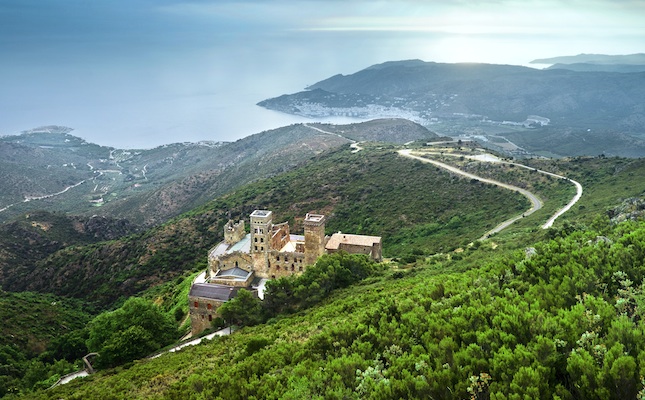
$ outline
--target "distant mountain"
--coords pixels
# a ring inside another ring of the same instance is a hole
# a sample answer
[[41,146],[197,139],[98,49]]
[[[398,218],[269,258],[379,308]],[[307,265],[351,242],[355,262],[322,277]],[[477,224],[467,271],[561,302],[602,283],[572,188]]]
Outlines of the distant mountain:
[[608,72],[628,73],[641,72],[645,72],[645,64],[640,65],[636,64],[603,64],[581,63],[576,63],[568,64],[558,63],[550,66],[546,69],[566,69],[574,71],[589,72],[597,72],[601,71]]
[[565,56],[543,59],[539,59],[531,61],[532,64],[553,64],[546,69],[566,69],[574,71],[593,72],[603,71],[606,72],[618,72],[622,73],[645,72],[645,53],[639,53],[630,55],[613,55],[591,54],[581,54],[574,56]]
[[[347,144],[354,140],[337,133],[330,134],[301,124],[297,124],[252,135],[232,143],[203,142],[195,143],[178,143],[147,150],[123,150],[91,144],[70,134],[71,128],[51,126],[35,129],[16,136],[0,136],[0,222],[9,220],[23,213],[41,209],[88,215],[103,215],[126,219],[139,225],[148,226],[157,224],[203,203],[240,185],[291,169],[323,151]],[[373,121],[357,127],[346,126],[360,140],[396,142],[435,137],[427,129],[404,120]]]
[[594,64],[617,65],[645,65],[645,53],[636,53],[638,54],[624,55],[585,54],[581,54],[573,56],[563,56],[541,59],[537,59],[530,62],[532,64]]
[[[645,155],[645,73],[582,72],[560,69],[544,70],[508,65],[474,64],[446,64],[408,60],[375,65],[350,75],[336,75],[308,87],[306,91],[265,100],[257,104],[270,109],[305,116],[349,115],[366,118],[383,117],[399,117],[406,118],[428,127],[440,134],[453,136],[466,135],[477,136],[484,144],[495,142],[509,134],[514,134],[511,154],[518,155],[529,153],[555,156],[604,154],[637,157]],[[561,141],[548,141],[539,139],[542,132],[548,137],[556,137],[565,132],[582,139],[568,145],[574,151],[562,150]],[[612,147],[605,147],[602,139],[612,135]]]

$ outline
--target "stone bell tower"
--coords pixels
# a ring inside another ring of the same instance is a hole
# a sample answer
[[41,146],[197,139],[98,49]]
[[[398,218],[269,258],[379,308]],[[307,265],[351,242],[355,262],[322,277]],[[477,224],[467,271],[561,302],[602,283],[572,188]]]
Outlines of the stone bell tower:
[[324,215],[312,214],[307,213],[304,222],[305,250],[305,265],[312,265],[316,262],[317,258],[324,254],[325,246],[325,225],[326,219]]
[[251,253],[266,253],[270,248],[270,242],[272,226],[272,212],[267,210],[255,210],[250,216],[251,244],[250,249]]

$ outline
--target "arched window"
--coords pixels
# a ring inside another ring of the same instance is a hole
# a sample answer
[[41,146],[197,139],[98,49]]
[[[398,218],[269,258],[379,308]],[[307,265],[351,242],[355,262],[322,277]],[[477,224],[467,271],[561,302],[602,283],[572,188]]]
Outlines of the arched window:
[[295,267],[293,263],[291,266],[291,271],[295,271]]
[[199,305],[198,301],[195,301],[194,303],[194,307],[197,308],[199,307]]

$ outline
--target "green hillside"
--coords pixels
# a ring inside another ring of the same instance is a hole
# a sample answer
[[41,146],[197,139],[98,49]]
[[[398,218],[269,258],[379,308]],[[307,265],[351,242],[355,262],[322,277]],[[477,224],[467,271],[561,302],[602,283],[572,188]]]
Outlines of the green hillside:
[[302,230],[302,219],[307,212],[315,211],[329,216],[328,233],[339,231],[351,233],[380,235],[384,237],[384,255],[401,256],[412,253],[425,254],[451,250],[474,240],[503,220],[528,208],[527,202],[523,197],[492,186],[473,183],[426,165],[402,158],[390,149],[379,146],[356,153],[347,148],[329,152],[300,168],[273,178],[256,182],[211,202],[164,225],[124,238],[102,243],[63,249],[45,259],[4,274],[12,277],[12,290],[34,290],[88,299],[106,307],[123,297],[128,297],[148,288],[204,266],[206,251],[222,239],[222,228],[230,212],[231,218],[246,218],[256,207],[275,211],[276,220],[288,220],[296,233]]
[[[92,144],[70,134],[73,129],[61,127],[43,127],[19,135],[0,137],[0,179],[3,183],[3,190],[0,194],[0,223],[35,210],[61,211],[74,214],[107,216],[128,220],[133,223],[147,227],[160,224],[245,184],[294,169],[317,154],[350,143],[352,139],[301,123],[257,133],[231,143],[214,142],[176,143],[149,149],[116,149]],[[435,134],[423,127],[410,121],[399,119],[372,120],[366,123],[323,127],[342,132],[346,130],[354,137],[392,143],[435,138]]]
[[395,399],[403,398],[482,399],[562,398],[609,399],[638,398],[644,391],[642,381],[645,350],[642,325],[645,240],[645,223],[627,223],[559,234],[555,239],[535,244],[531,251],[498,252],[486,244],[465,253],[461,261],[435,256],[409,272],[389,274],[367,280],[336,293],[316,307],[197,346],[95,375],[27,398],[92,398],[239,399],[362,398]]
[[[638,379],[645,350],[639,341],[644,225],[633,223],[611,226],[608,216],[617,221],[641,215],[645,164],[642,160],[597,157],[528,161],[533,167],[565,175],[583,183],[584,197],[553,229],[537,228],[573,195],[572,185],[522,168],[478,162],[464,157],[476,151],[469,145],[453,144],[436,157],[473,173],[525,187],[545,200],[544,208],[483,243],[475,240],[498,223],[529,208],[527,200],[517,194],[454,175],[436,167],[398,156],[393,145],[366,143],[357,154],[347,147],[323,153],[299,168],[240,188],[151,230],[110,241],[63,248],[45,260],[4,274],[15,274],[16,290],[35,290],[84,299],[104,309],[114,307],[136,293],[155,302],[180,325],[185,323],[188,274],[205,267],[206,251],[221,239],[222,225],[230,218],[246,218],[256,207],[274,210],[276,220],[288,220],[296,233],[302,229],[302,217],[310,211],[328,214],[327,234],[337,231],[383,235],[385,256],[394,258],[385,270],[343,290],[317,284],[295,287],[290,307],[273,307],[268,322],[181,352],[111,369],[53,390],[28,395],[35,398],[397,398],[467,398],[471,390],[483,390],[474,398],[631,398],[644,387]],[[38,388],[69,369],[69,363],[56,370],[34,363],[15,374],[33,371],[24,386]],[[307,286],[314,292],[326,287],[325,295],[306,296]],[[40,314],[27,312],[25,321]],[[330,279],[327,271],[315,279]],[[40,348],[52,340],[45,335]]]

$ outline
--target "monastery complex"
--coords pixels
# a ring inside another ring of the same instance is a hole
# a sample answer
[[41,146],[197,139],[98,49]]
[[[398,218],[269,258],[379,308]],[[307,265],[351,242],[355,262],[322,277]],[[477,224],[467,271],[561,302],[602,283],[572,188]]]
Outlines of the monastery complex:
[[307,214],[304,220],[304,235],[291,234],[288,223],[273,224],[273,211],[263,210],[255,210],[250,216],[250,233],[246,233],[244,221],[229,221],[224,228],[224,240],[209,251],[205,281],[200,283],[194,282],[188,296],[192,330],[192,334],[196,335],[211,326],[211,322],[217,315],[217,308],[234,297],[240,288],[252,289],[257,296],[257,288],[252,287],[254,282],[260,279],[273,279],[301,273],[310,265],[314,264],[320,255],[341,251],[356,254],[366,254],[380,263],[382,248],[381,237],[336,233],[330,236],[325,236],[325,228],[326,216],[317,214]]

